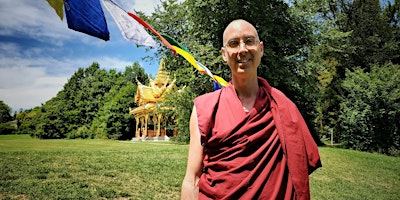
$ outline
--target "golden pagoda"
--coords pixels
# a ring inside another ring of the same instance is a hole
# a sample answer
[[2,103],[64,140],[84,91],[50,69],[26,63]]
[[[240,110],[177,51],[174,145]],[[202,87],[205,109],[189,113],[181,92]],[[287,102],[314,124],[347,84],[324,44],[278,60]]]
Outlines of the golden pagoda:
[[140,106],[133,109],[129,109],[130,114],[134,115],[136,122],[136,130],[135,137],[131,140],[168,140],[167,131],[167,123],[171,121],[168,116],[164,116],[161,112],[157,112],[159,105],[164,99],[165,94],[171,91],[175,91],[176,87],[175,85],[176,79],[171,80],[168,73],[165,69],[164,59],[161,59],[158,71],[156,76],[154,80],[149,76],[150,83],[149,86],[144,85],[137,80],[137,90],[135,98],[135,102]]

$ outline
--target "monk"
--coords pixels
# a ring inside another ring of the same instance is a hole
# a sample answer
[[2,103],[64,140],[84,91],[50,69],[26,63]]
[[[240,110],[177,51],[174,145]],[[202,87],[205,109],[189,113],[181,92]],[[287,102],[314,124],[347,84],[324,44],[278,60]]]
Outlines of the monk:
[[257,69],[260,64],[263,54],[264,46],[254,26],[247,21],[239,19],[231,22],[226,28],[223,34],[223,46],[221,50],[223,59],[231,69],[232,75],[229,85],[221,89],[198,97],[194,101],[194,105],[190,121],[190,141],[186,174],[182,183],[181,196],[182,200],[195,199],[242,199],[246,200],[255,199],[283,199],[287,200],[296,199],[310,199],[309,182],[309,175],[321,165],[318,149],[300,113],[294,103],[278,90],[270,86],[266,80],[257,76]]

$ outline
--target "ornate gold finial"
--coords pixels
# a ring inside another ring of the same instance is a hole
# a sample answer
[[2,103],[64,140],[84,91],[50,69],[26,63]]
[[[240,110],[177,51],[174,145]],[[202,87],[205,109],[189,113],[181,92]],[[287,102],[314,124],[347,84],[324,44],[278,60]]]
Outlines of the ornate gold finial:
[[161,58],[157,74],[154,81],[156,85],[158,85],[160,88],[164,84],[169,81],[169,74],[166,70],[165,67],[165,63],[164,58]]

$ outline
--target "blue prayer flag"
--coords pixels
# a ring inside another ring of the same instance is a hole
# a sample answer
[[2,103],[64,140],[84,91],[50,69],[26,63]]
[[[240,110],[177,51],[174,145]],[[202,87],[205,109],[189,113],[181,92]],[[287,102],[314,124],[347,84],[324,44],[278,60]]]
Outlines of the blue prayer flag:
[[65,0],[64,3],[65,14],[67,19],[68,28],[102,39],[106,41],[109,40],[109,32],[107,26],[106,20],[99,0]]

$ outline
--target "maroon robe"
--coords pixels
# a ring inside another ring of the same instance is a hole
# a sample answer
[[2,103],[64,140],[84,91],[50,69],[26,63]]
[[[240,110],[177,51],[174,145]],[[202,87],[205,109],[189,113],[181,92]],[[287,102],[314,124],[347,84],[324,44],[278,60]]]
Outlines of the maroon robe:
[[259,84],[260,88],[253,109],[246,114],[232,84],[222,89],[196,98],[194,102],[196,107],[201,140],[204,149],[203,170],[199,183],[199,199],[310,199],[308,175],[314,170],[321,166],[317,147],[309,132],[307,127],[297,108],[284,94],[272,87],[263,79],[259,77]]

